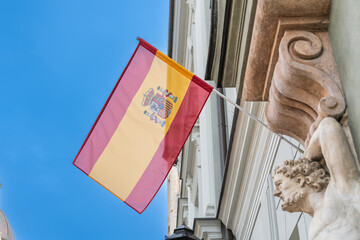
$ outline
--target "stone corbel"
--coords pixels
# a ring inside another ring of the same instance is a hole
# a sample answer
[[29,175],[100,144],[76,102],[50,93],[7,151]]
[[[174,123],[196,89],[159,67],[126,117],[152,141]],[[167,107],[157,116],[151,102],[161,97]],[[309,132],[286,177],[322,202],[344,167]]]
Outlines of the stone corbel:
[[[242,98],[246,101],[268,101],[265,114],[268,126],[274,132],[291,136],[306,147],[312,135],[323,118],[332,117],[339,121],[343,120],[346,109],[344,94],[338,74],[327,29],[329,23],[328,18],[331,4],[331,0],[321,0],[317,1],[307,0],[259,0],[257,6],[254,26],[244,83]],[[348,133],[349,143],[353,140]]]
[[266,109],[266,118],[269,128],[275,132],[288,135],[298,140],[303,145],[306,147],[312,135],[323,118],[328,117],[332,117],[338,120],[342,117],[345,111],[346,107],[344,95],[338,75],[336,65],[334,60],[327,31],[286,30],[279,45],[278,52],[278,59],[273,71],[271,86],[269,90],[269,103]]

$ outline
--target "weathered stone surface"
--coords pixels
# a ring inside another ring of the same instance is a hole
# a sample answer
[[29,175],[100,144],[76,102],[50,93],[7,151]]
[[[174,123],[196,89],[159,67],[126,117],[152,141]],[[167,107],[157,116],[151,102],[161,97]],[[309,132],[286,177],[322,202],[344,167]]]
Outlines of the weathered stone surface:
[[[280,197],[283,201],[282,209],[291,212],[305,212],[309,214],[313,217],[309,230],[309,240],[316,240],[331,239],[335,240],[346,239],[360,239],[360,175],[356,165],[356,160],[352,154],[342,127],[334,118],[325,118],[321,122],[318,128],[315,132],[305,152],[303,157],[296,161],[285,161],[283,165],[275,168],[274,174],[275,190],[274,195]],[[326,164],[328,171],[321,165]]]
[[[309,19],[314,18],[318,18],[318,23],[315,22],[312,26],[312,29],[323,29],[326,25],[323,20],[326,22],[330,10],[331,0],[319,0],[315,1],[311,0],[259,0],[257,6],[254,26],[253,30],[248,62],[244,80],[244,84],[242,98],[247,101],[266,101],[268,96],[263,94],[266,83],[267,76],[268,69],[272,55],[272,50],[277,39],[281,39],[282,37],[280,29],[282,19],[290,18],[296,20],[290,27],[293,29],[309,29]],[[271,80],[272,76],[268,76]]]
[[329,38],[327,32],[318,32],[312,33],[308,31],[286,31],[279,45],[278,58],[274,71],[271,85],[269,93],[269,103],[266,109],[266,119],[269,127],[272,131],[290,136],[298,140],[302,145],[306,146],[312,135],[323,118],[328,117],[332,117],[339,120],[345,112],[346,106],[343,92],[338,75],[336,65],[333,57]]

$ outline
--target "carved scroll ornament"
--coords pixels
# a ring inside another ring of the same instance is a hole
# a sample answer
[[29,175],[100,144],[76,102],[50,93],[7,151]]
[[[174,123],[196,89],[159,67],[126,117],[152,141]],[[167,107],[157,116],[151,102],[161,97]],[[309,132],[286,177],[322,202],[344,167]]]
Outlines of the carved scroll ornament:
[[273,78],[269,94],[269,103],[266,109],[266,118],[268,125],[272,131],[290,136],[299,141],[303,146],[307,146],[309,140],[321,121],[326,117],[332,117],[339,120],[344,113],[346,108],[343,91],[339,79],[335,62],[333,58],[330,42],[327,32],[317,32],[313,33],[306,31],[286,31],[280,43],[279,50],[279,57],[275,67]]

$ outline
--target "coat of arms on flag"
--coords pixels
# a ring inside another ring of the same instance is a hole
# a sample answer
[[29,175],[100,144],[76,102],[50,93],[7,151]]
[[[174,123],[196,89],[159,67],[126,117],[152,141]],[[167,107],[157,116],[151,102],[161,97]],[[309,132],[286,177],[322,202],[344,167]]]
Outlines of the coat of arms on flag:
[[[144,95],[143,101],[141,102],[142,106],[148,107],[148,110],[145,110],[144,113],[147,116],[156,123],[160,124],[163,128],[166,122],[166,118],[170,115],[173,108],[173,103],[176,103],[177,99],[172,93],[158,86],[157,90],[161,92],[161,94],[157,93],[155,94],[154,88],[150,88]],[[160,117],[161,119],[157,118]]]
[[75,159],[74,164],[87,175],[125,202],[139,213],[144,211],[161,186],[187,139],[207,99],[213,88],[209,85],[146,42],[140,39],[138,46],[100,113]]

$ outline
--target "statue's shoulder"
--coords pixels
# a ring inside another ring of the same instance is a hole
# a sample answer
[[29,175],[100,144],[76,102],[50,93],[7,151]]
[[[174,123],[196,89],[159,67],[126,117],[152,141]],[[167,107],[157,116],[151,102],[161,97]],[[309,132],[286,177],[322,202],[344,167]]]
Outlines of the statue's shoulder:
[[[360,202],[358,200],[359,204],[354,203],[354,199],[355,195],[347,199],[344,202],[344,195],[340,194],[335,194],[337,190],[328,193],[336,195],[336,197],[327,198],[325,197],[321,208],[317,210],[314,216],[310,225],[309,234],[309,240],[321,240],[332,239],[336,240],[351,239],[360,239],[360,225],[358,224],[360,220]],[[359,194],[355,194],[358,196],[360,196]],[[341,202],[338,200],[341,199]]]
[[[331,179],[325,191],[324,197],[325,205],[329,206],[330,205],[334,205],[333,207],[337,206],[344,209],[348,209],[352,207],[354,203],[359,210],[359,216],[360,214],[360,179],[355,178],[349,182],[345,183],[351,185],[347,187],[342,187],[340,183],[335,185]],[[339,201],[341,201],[341,206],[339,206]]]

